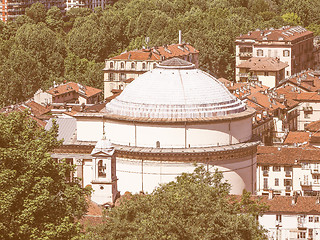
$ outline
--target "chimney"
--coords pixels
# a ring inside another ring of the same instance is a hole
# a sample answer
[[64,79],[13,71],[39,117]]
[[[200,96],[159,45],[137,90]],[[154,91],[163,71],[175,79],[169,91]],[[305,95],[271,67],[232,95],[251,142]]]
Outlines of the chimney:
[[298,193],[295,191],[293,194],[292,201],[292,205],[295,205],[297,202],[298,197]]
[[268,199],[269,200],[273,199],[274,196],[273,191],[274,190],[269,190]]
[[181,30],[179,30],[179,44],[182,44],[182,37]]

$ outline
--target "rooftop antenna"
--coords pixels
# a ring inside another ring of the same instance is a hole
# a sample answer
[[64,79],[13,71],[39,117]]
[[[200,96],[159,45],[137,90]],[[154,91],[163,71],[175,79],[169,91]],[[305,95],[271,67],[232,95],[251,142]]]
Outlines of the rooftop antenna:
[[149,49],[148,45],[150,38],[148,37],[145,38],[145,42],[148,50],[148,47]]

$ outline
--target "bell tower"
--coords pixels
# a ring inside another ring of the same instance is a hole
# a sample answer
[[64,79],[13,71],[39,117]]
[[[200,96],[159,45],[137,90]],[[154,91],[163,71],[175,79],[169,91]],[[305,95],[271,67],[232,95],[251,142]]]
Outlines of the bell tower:
[[91,153],[93,166],[92,186],[93,190],[92,197],[91,199],[98,204],[114,203],[115,200],[118,193],[117,187],[116,166],[116,159],[114,155],[114,148],[110,142],[103,137],[103,139],[99,140]]

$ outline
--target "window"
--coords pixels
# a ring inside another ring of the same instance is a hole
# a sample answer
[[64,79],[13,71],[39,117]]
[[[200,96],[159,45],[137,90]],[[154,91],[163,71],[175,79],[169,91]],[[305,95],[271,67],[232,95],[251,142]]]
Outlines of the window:
[[125,66],[123,62],[122,61],[120,65],[121,69],[124,69],[124,65]]
[[107,168],[103,165],[103,160],[99,160],[98,163],[98,177],[106,177],[105,169]]
[[110,68],[113,69],[114,67],[114,63],[112,62],[110,62]]
[[135,69],[135,63],[131,63],[131,69]]
[[114,73],[109,73],[109,80],[112,81],[114,80]]
[[264,171],[269,171],[269,166],[263,166],[262,169]]
[[156,63],[154,63],[153,66],[154,70],[156,67]]
[[280,172],[281,171],[281,167],[279,166],[273,166],[273,171],[276,172]]
[[266,178],[264,178],[263,184],[263,188],[266,189],[268,189],[268,179]]
[[306,119],[310,119],[310,113],[308,112],[304,112],[304,118]]
[[279,224],[280,223],[282,222],[282,215],[276,215],[276,222],[277,220]]
[[269,73],[268,72],[264,72],[264,76],[269,76]]
[[313,222],[313,217],[311,216],[309,216],[309,222]]
[[142,63],[142,69],[146,69],[146,64],[144,63]]
[[160,141],[157,141],[156,143],[156,147],[159,148],[160,148]]
[[298,237],[304,239],[306,238],[306,232],[300,232]]
[[290,179],[284,179],[284,186],[291,186],[292,184],[292,180]]
[[289,50],[283,50],[283,57],[289,57],[290,55],[290,54]]
[[279,178],[275,178],[275,186],[279,186]]
[[126,74],[124,73],[120,73],[120,80],[123,80],[121,81],[126,80]]
[[319,222],[319,217],[317,216],[315,217],[314,218],[314,222],[317,223]]
[[262,49],[258,49],[257,52],[257,56],[263,56],[263,50]]

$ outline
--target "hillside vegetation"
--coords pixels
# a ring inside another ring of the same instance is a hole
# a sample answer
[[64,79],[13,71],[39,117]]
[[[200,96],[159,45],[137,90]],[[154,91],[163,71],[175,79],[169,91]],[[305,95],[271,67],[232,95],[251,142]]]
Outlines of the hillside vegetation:
[[118,54],[126,50],[140,48],[144,45],[146,35],[150,38],[149,46],[158,46],[178,42],[178,30],[182,30],[183,36],[183,41],[191,43],[200,51],[200,68],[216,76],[232,79],[234,74],[235,56],[235,38],[241,34],[255,29],[276,28],[286,25],[301,25],[315,32],[315,36],[320,34],[320,1],[316,0],[169,0],[120,0],[115,4],[104,9],[98,8],[93,13],[88,9],[72,9],[63,17],[58,8],[54,7],[47,11],[41,4],[35,4],[26,11],[26,15],[18,18],[14,22],[0,23],[0,86],[2,93],[0,97],[0,106],[11,104],[22,101],[32,96],[34,92],[40,88],[47,89],[54,82],[73,81],[95,87],[102,88],[103,82],[103,75],[102,71],[104,59]]

